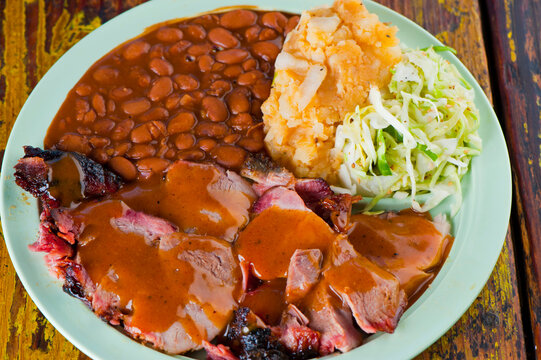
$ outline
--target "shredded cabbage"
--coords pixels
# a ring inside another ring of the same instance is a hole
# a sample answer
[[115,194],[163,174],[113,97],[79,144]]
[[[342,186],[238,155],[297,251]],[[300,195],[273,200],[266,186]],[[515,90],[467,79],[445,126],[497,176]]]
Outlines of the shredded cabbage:
[[[436,53],[433,47],[421,50],[404,50],[403,59],[391,70],[393,75],[386,89],[370,88],[369,105],[356,108],[354,112],[347,115],[336,131],[335,148],[342,152],[343,160],[339,170],[339,175],[342,185],[338,190],[373,198],[364,210],[369,211],[382,197],[404,198],[410,195],[412,207],[418,211],[429,211],[450,195],[456,196],[451,211],[452,217],[459,210],[462,200],[460,180],[468,170],[472,157],[480,153],[482,145],[477,131],[479,126],[479,113],[474,103],[474,91],[453,65]],[[422,206],[416,199],[417,194],[430,194]]]

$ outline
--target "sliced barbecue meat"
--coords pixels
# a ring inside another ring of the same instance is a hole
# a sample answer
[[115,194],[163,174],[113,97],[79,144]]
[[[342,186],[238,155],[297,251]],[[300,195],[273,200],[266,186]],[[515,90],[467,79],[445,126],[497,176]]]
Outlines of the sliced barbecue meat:
[[285,187],[280,186],[272,188],[264,193],[252,206],[252,213],[258,214],[271,207],[276,206],[282,209],[289,209],[309,211],[302,199],[296,192]]
[[441,263],[450,240],[449,236],[450,226],[444,216],[436,216],[433,222],[421,215],[412,213],[398,214],[390,212],[377,216],[371,216],[359,214],[351,216],[352,229],[348,237],[349,241],[354,247],[356,251],[362,254],[373,262],[396,276],[401,286],[409,297],[413,296],[424,284],[437,274],[432,270]]
[[286,350],[277,337],[273,335],[271,329],[265,327],[255,315],[246,307],[241,307],[234,312],[233,320],[229,325],[228,329],[225,335],[225,343],[240,360],[284,360],[289,359]]
[[167,221],[141,212],[135,211],[127,207],[126,209],[121,217],[111,219],[111,224],[117,229],[125,233],[135,233],[143,236],[148,245],[154,245],[159,242],[160,249],[167,250],[175,246],[166,240],[160,242],[158,241],[164,236],[178,231],[178,227]]
[[24,146],[25,155],[15,166],[15,180],[18,185],[36,197],[41,199],[45,204],[51,207],[65,206],[69,207],[72,202],[78,202],[83,199],[100,197],[115,192],[119,189],[122,182],[120,177],[108,170],[98,163],[81,154],[73,152],[65,152],[57,150],[43,150],[29,146]]
[[325,279],[333,290],[348,304],[360,328],[367,333],[374,333],[378,331],[393,332],[407,304],[407,298],[405,292],[401,289],[398,279],[392,274],[373,263],[365,257],[356,252],[345,236],[339,236],[334,242],[331,253],[331,266],[323,272]]
[[215,345],[207,341],[203,341],[203,346],[207,353],[207,360],[239,360],[239,358],[233,354],[231,350],[227,346],[220,344]]
[[320,340],[320,336],[319,332],[312,330],[307,326],[309,322],[307,317],[294,305],[290,304],[284,312],[280,326],[274,327],[272,328],[272,332],[278,337],[287,350],[291,359],[310,359],[319,356]]
[[284,168],[277,165],[267,156],[261,153],[248,156],[240,172],[241,175],[254,181],[253,188],[257,195],[260,196],[268,190],[277,186],[283,186],[288,187],[294,184],[296,180],[293,174]]
[[291,258],[288,270],[287,281],[285,293],[288,304],[296,303],[304,298],[318,281],[321,270],[321,266],[323,257],[321,250],[317,249],[305,249],[307,250],[298,249],[294,253]]
[[331,291],[327,282],[323,280],[316,285],[314,289],[306,300],[305,306],[310,328],[320,333],[320,343],[319,354],[324,355],[332,353],[336,350],[346,352],[362,344],[363,336],[354,326],[351,310],[346,306]]
[[[241,171],[241,175],[255,182],[253,186],[255,192],[261,197],[259,201],[254,204],[253,212],[258,213],[265,209],[271,197],[267,195],[269,192],[273,194],[273,198],[278,196],[272,191],[277,188],[294,190],[300,197],[306,206],[322,218],[338,232],[346,233],[349,229],[349,220],[352,204],[360,199],[360,197],[353,197],[348,194],[335,194],[332,190],[327,182],[322,179],[296,179],[291,172],[286,169],[275,164],[269,158],[264,155],[259,154],[256,156],[252,156],[247,159]],[[293,206],[297,203],[291,194],[291,198],[287,201]],[[282,189],[279,195],[284,192]]]
[[211,164],[196,163],[180,160],[174,163],[168,168],[162,189],[157,212],[160,216],[174,222],[183,232],[215,236],[233,242],[238,232],[249,222],[249,211],[256,196],[249,183],[233,171],[226,170],[219,166]]

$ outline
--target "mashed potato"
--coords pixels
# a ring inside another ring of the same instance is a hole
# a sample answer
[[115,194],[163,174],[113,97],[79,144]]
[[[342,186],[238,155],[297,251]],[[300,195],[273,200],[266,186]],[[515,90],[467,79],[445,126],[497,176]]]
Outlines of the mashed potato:
[[390,68],[401,60],[401,52],[396,34],[397,29],[380,22],[375,14],[371,14],[358,0],[337,0],[332,7],[323,7],[304,12],[296,29],[289,34],[275,65],[275,77],[270,96],[262,106],[266,134],[265,141],[267,149],[274,160],[301,177],[321,177],[333,184],[337,184],[337,171],[341,162],[341,154],[334,148],[336,127],[355,107],[366,103],[371,84],[380,88],[390,81]]

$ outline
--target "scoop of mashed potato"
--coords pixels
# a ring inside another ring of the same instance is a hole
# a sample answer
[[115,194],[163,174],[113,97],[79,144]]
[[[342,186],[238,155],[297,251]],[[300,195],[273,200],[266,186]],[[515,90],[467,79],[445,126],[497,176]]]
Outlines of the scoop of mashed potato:
[[288,36],[275,64],[275,76],[270,96],[262,106],[266,134],[265,141],[267,149],[273,159],[300,177],[321,177],[333,184],[337,184],[337,171],[341,162],[341,153],[334,148],[336,126],[358,105],[362,106],[366,103],[371,85],[381,88],[390,81],[390,68],[401,60],[401,52],[396,34],[397,29],[380,22],[377,15],[369,13],[359,0],[337,0],[332,7],[323,7],[303,12],[298,25]]

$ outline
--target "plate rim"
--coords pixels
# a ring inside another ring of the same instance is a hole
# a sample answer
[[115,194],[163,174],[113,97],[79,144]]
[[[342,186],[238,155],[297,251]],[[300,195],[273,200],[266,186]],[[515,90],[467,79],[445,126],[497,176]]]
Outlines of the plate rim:
[[[99,352],[88,346],[75,335],[68,331],[63,324],[63,319],[57,319],[48,309],[27,277],[26,272],[17,255],[12,245],[13,238],[8,218],[10,209],[5,201],[6,195],[6,185],[9,181],[13,182],[11,175],[13,162],[7,160],[13,158],[12,154],[18,150],[14,148],[14,134],[19,134],[23,126],[23,122],[28,109],[38,95],[44,92],[43,88],[59,71],[65,63],[69,63],[76,55],[75,49],[81,48],[94,39],[105,34],[126,19],[139,12],[156,7],[171,5],[174,1],[178,6],[179,1],[169,0],[155,0],[137,6],[123,13],[108,21],[93,31],[67,51],[47,72],[34,88],[20,111],[13,127],[5,149],[5,159],[2,165],[2,176],[0,180],[0,212],[6,247],[13,265],[23,285],[35,304],[56,329],[78,348],[86,354],[94,358],[106,359],[108,354],[103,355]],[[408,348],[407,357],[416,355],[428,347],[445,333],[468,309],[483,288],[493,270],[505,241],[511,208],[512,191],[511,170],[506,142],[492,106],[481,87],[473,76],[457,57],[447,52],[443,56],[454,63],[476,90],[476,94],[481,93],[483,99],[476,99],[488,104],[486,116],[498,125],[496,132],[498,142],[503,142],[506,157],[502,160],[506,186],[500,195],[505,208],[503,216],[506,220],[504,233],[499,245],[497,250],[498,256],[490,260],[490,269],[484,271],[482,277],[472,290],[475,294],[470,301],[462,302],[462,309],[455,319],[449,322],[448,326],[442,327],[431,336],[423,338],[423,345],[412,345]],[[380,17],[384,14],[398,19],[430,39],[434,45],[444,45],[420,26],[402,15],[382,5],[371,0],[364,0],[366,6]],[[352,359],[356,356],[361,355],[360,351],[374,341],[370,341],[365,345],[342,355],[341,359]],[[140,345],[141,355],[150,355],[142,349],[150,350],[156,359],[161,358],[166,359],[170,356]],[[208,0],[200,3],[210,4],[212,9],[221,7],[213,6],[225,2]],[[301,3],[331,3],[331,0],[308,0]],[[255,0],[247,1],[232,0],[226,3],[252,4]],[[187,14],[179,14],[182,16],[171,16],[170,19],[180,18],[186,16],[198,16]],[[272,9],[273,6],[264,6],[260,9]],[[100,57],[113,49],[109,47]],[[137,343],[126,336],[122,335],[132,343]],[[438,284],[443,280],[438,277]],[[419,307],[414,305],[414,312]],[[278,5],[273,9],[281,9]],[[377,334],[374,339],[382,336]],[[40,252],[39,257],[44,257]]]

